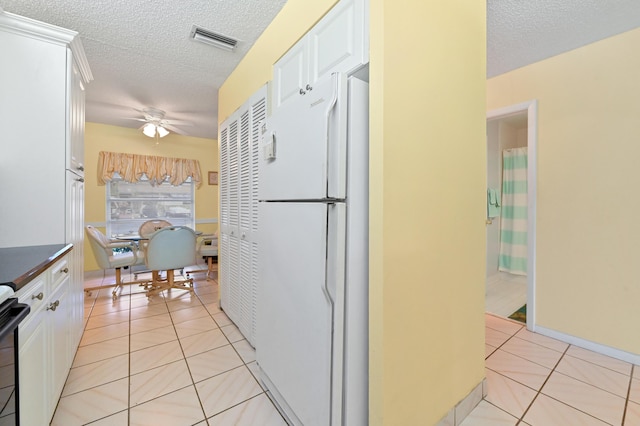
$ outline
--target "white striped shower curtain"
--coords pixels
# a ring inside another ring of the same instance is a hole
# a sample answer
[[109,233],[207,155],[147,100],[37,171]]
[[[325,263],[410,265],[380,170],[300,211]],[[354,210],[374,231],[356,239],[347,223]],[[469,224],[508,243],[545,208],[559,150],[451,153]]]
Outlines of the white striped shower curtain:
[[527,275],[527,211],[528,207],[527,198],[527,147],[509,149],[503,150],[502,191],[502,198],[500,240],[499,271],[507,272],[512,274],[521,275]]

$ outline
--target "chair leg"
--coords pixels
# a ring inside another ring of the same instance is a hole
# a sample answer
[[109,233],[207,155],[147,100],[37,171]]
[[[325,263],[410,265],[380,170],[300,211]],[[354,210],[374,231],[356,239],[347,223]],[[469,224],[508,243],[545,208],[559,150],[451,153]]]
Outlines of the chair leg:
[[112,292],[112,296],[114,300],[117,298],[117,292],[119,288],[122,292],[123,286],[121,278],[121,268],[115,268],[115,282],[116,284]]
[[144,286],[147,291],[147,296],[149,297],[159,293],[167,289],[173,288],[187,290],[191,292],[193,291],[193,279],[191,278],[184,280],[175,281],[175,270],[166,270],[166,279],[161,279],[158,271],[152,271],[153,278],[151,282]]

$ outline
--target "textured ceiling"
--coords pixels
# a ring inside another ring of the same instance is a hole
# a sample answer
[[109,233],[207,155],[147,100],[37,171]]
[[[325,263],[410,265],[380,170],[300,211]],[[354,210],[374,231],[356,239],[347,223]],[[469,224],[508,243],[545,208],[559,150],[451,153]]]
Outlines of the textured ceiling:
[[487,0],[487,76],[492,77],[626,31],[640,27],[640,0]]
[[[70,29],[79,32],[94,79],[86,88],[86,121],[138,128],[141,123],[130,119],[143,117],[136,109],[153,107],[166,111],[166,118],[187,123],[178,127],[190,136],[217,138],[217,113],[218,89],[260,35],[281,9],[286,0],[186,0],[176,1],[154,0],[0,0],[0,7],[6,11]],[[234,53],[190,40],[189,35],[194,24],[239,40]]]
[[[179,126],[188,135],[217,139],[217,97],[219,88],[259,36],[282,8],[286,0],[184,0],[171,2],[162,0],[0,0],[0,7],[6,11],[74,30],[79,32],[95,79],[87,87],[87,102],[86,117],[88,121],[134,128],[141,124],[133,119],[143,116],[137,111],[147,107],[155,107],[166,111],[166,118],[187,123]],[[640,0],[487,0],[487,75],[491,77],[628,30],[640,26]],[[189,34],[193,24],[241,40],[234,52],[228,52],[190,40]]]

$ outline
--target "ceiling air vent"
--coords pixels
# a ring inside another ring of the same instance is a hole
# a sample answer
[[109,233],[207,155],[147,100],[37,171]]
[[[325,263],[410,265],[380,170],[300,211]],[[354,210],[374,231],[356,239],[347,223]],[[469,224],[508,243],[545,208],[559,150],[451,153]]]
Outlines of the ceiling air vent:
[[229,51],[233,51],[238,43],[238,40],[229,37],[194,25],[191,31],[190,36],[193,40],[214,46],[221,49]]

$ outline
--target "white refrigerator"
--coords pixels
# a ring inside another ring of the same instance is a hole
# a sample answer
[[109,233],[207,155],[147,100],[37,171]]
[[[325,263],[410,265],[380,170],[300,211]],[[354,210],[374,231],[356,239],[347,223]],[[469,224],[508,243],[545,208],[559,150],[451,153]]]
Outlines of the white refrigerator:
[[293,425],[368,425],[368,82],[336,73],[319,83],[305,94],[279,107],[267,120],[261,131],[260,148],[260,174],[258,218],[260,225],[258,267],[260,282],[257,304],[256,356],[261,378],[281,411]]

